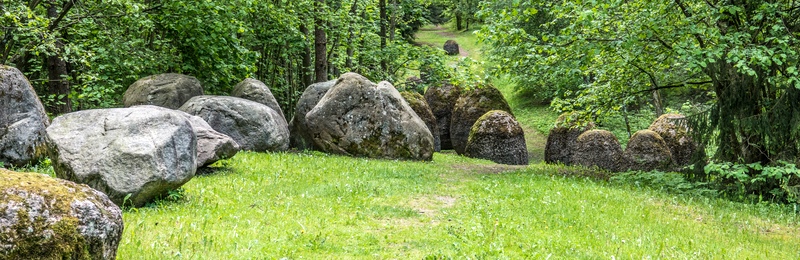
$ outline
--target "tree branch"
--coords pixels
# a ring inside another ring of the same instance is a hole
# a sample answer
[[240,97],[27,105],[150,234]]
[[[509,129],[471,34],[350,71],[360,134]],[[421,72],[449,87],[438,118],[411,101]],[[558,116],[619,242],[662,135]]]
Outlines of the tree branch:
[[673,88],[682,87],[688,85],[700,85],[713,83],[713,81],[704,81],[700,82],[685,82],[667,85],[657,87],[645,90],[634,92],[634,94],[636,94],[648,92],[657,90]]

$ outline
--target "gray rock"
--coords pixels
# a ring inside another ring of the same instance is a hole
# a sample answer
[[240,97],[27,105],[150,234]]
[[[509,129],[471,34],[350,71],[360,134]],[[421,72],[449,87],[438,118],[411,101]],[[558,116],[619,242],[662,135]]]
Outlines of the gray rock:
[[443,48],[445,51],[447,55],[451,55],[452,56],[457,55],[460,53],[459,46],[456,41],[452,40],[447,40],[444,45]]
[[685,116],[678,114],[664,114],[652,123],[648,129],[653,131],[659,134],[669,148],[671,155],[676,166],[683,166],[691,164],[693,159],[700,158],[705,158],[704,152],[698,147],[698,143],[693,140],[687,120]]
[[256,79],[248,78],[236,85],[230,96],[242,98],[260,103],[268,106],[277,112],[283,117],[285,117],[281,108],[271,91],[264,83]]
[[168,73],[145,77],[132,84],[125,92],[123,98],[123,103],[125,107],[129,107],[139,105],[153,105],[173,109],[177,109],[192,97],[203,95],[203,89],[200,83],[195,77],[180,74]]
[[594,128],[594,124],[590,122],[584,124],[580,124],[574,118],[570,120],[566,119],[571,115],[564,113],[557,120],[555,127],[551,129],[547,138],[544,155],[544,159],[546,163],[562,163],[565,165],[572,165],[572,157],[573,153],[577,148],[576,144],[578,136],[585,132]]
[[492,110],[500,110],[508,112],[513,115],[507,102],[498,89],[488,85],[478,86],[468,91],[462,92],[455,105],[451,116],[450,137],[454,150],[459,154],[464,154],[470,131],[475,122],[483,115]]
[[417,115],[422,119],[426,126],[433,135],[434,139],[434,150],[437,152],[441,151],[440,134],[436,119],[426,101],[424,97],[418,93],[414,92],[401,92],[401,95]]
[[[128,108],[86,110],[67,114],[56,118],[47,130],[48,150],[56,175],[60,178],[85,184],[106,194],[118,205],[129,204],[140,206],[179,187],[193,178],[196,170],[196,138],[192,126],[183,113],[151,106],[139,106]],[[129,201],[124,200],[130,194]]]
[[577,149],[573,154],[572,160],[574,164],[588,167],[592,167],[596,166],[609,171],[620,171],[624,166],[624,161],[621,146],[617,139],[611,132],[604,130],[591,130],[584,133],[579,136],[576,143]]
[[50,123],[42,104],[28,80],[16,68],[0,65],[0,162],[14,166],[20,167],[30,163],[35,163],[45,152],[45,130]]
[[461,88],[445,82],[437,85],[431,86],[427,89],[424,96],[432,112],[436,119],[439,132],[440,146],[440,150],[446,150],[453,149],[453,146],[450,137],[451,116],[456,103],[461,93]]
[[651,130],[639,130],[630,139],[623,154],[628,170],[635,170],[648,171],[657,170],[670,170],[673,161],[669,148],[662,137],[657,133]]
[[433,137],[423,122],[410,107],[391,84],[387,82],[374,83],[362,76],[354,73],[345,73],[310,112],[306,116],[309,133],[315,146],[326,152],[355,156],[379,158],[423,160],[431,160],[434,148]]
[[289,143],[289,134],[288,125],[283,117],[271,108],[263,104],[241,98],[222,96],[196,96],[185,103],[180,110],[202,118],[215,130],[230,137],[237,142],[242,150],[261,152],[272,151],[284,151],[288,149]]
[[465,154],[470,157],[474,158],[487,159],[501,164],[516,165],[527,165],[529,161],[528,154],[523,129],[513,116],[506,111],[496,110],[488,112],[478,119],[473,126],[465,149]]
[[121,210],[104,194],[85,185],[82,185],[36,173],[20,173],[0,169],[0,258],[5,259],[115,259],[117,250],[123,231],[123,222]]
[[316,83],[307,87],[299,99],[296,105],[295,114],[290,123],[291,143],[291,147],[302,150],[313,149],[319,150],[319,148],[314,148],[308,129],[306,118],[306,114],[313,109],[332,86],[336,84],[337,80],[331,80],[331,81]]
[[217,161],[233,157],[240,151],[240,147],[238,143],[230,137],[215,130],[204,120],[200,117],[191,115],[181,111],[177,111],[185,114],[191,125],[192,126],[197,139],[197,166],[200,167],[207,166]]

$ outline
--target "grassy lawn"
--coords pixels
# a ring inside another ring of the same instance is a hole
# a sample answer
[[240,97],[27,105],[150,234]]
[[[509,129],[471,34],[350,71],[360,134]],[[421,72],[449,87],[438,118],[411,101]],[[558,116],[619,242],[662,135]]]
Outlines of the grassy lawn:
[[241,153],[227,162],[222,170],[207,176],[197,177],[184,186],[182,197],[176,201],[161,201],[151,207],[125,210],[125,229],[119,252],[119,259],[252,259],[256,258],[321,259],[362,258],[366,259],[479,258],[497,259],[546,258],[596,258],[797,259],[800,255],[800,241],[796,215],[781,207],[739,204],[718,200],[679,196],[579,177],[562,177],[571,172],[581,173],[582,169],[538,164],[523,168],[496,165],[486,161],[468,159],[450,154],[436,154],[433,163],[358,159],[313,153]]

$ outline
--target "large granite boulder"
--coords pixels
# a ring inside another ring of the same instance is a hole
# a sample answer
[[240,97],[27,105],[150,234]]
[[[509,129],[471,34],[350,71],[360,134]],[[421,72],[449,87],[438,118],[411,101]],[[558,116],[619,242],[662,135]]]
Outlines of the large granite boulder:
[[125,107],[141,105],[153,105],[173,109],[177,109],[192,97],[203,95],[203,89],[200,82],[194,77],[180,74],[170,73],[153,75],[141,79],[132,84],[125,92],[123,98],[123,103]]
[[460,52],[458,43],[454,40],[448,40],[444,43],[443,48],[448,56],[449,55],[454,56],[459,54]]
[[677,114],[664,114],[652,123],[648,129],[658,133],[663,139],[667,146],[668,146],[674,162],[678,166],[682,166],[689,165],[692,161],[693,157],[702,152],[698,147],[697,143],[693,139],[689,131],[690,130],[687,119],[683,115]]
[[572,160],[574,164],[588,167],[592,167],[596,166],[609,171],[620,171],[624,166],[623,152],[620,144],[617,138],[611,132],[604,130],[590,130],[580,135],[577,140],[576,145],[577,148],[573,154]]
[[183,113],[151,106],[138,106],[130,108],[122,108],[87,110],[66,114],[56,118],[47,130],[48,150],[56,175],[60,178],[85,184],[106,194],[118,205],[128,205],[141,206],[188,182],[196,173],[196,146],[197,140],[192,126]]
[[470,157],[490,160],[500,164],[517,165],[527,165],[529,161],[527,149],[523,129],[514,117],[506,111],[496,110],[488,112],[478,119],[473,126],[465,149],[465,154]]
[[191,125],[197,138],[197,166],[200,167],[207,166],[217,161],[230,158],[237,154],[241,149],[238,143],[230,137],[215,130],[204,120],[200,117],[191,115],[181,111],[177,111],[185,114]]
[[441,150],[446,150],[453,149],[453,146],[450,137],[451,116],[456,103],[461,93],[461,89],[454,85],[445,82],[437,85],[430,86],[426,91],[424,96],[432,112],[436,119],[439,132],[440,145]]
[[659,134],[650,130],[639,130],[630,139],[623,154],[628,170],[635,170],[648,171],[657,170],[669,170],[672,163],[672,157],[668,146]]
[[462,92],[455,105],[451,116],[450,137],[454,150],[459,154],[464,154],[467,141],[472,127],[479,118],[488,112],[494,110],[501,110],[511,113],[511,109],[501,92],[492,86],[486,85],[482,85],[467,91]]
[[22,166],[37,161],[45,152],[45,130],[49,124],[49,119],[41,102],[27,79],[16,68],[0,65],[0,162],[14,166]]
[[263,82],[252,78],[248,78],[236,85],[231,93],[231,96],[245,99],[257,102],[268,106],[277,112],[283,117],[285,117],[281,108],[271,91]]
[[104,194],[90,187],[36,173],[20,173],[0,169],[0,259],[115,259],[118,245],[123,232],[123,222],[121,210]]
[[224,96],[197,96],[186,102],[179,110],[203,118],[213,129],[230,137],[237,142],[242,150],[261,152],[270,151],[284,151],[288,149],[289,141],[289,133],[288,126],[284,118],[275,110],[263,104],[240,98]]
[[570,114],[565,113],[558,117],[555,127],[550,130],[545,147],[544,157],[545,163],[561,163],[565,165],[572,165],[572,154],[577,148],[576,144],[578,136],[594,127],[593,122],[584,123],[575,118]]
[[336,84],[337,80],[331,80],[331,81],[316,83],[307,87],[297,102],[296,106],[295,113],[289,125],[291,137],[290,146],[301,150],[314,149],[320,150],[313,147],[313,142],[309,133],[306,118],[306,114],[313,109],[322,98],[329,90],[332,86]]
[[401,92],[401,96],[406,100],[409,105],[414,111],[423,121],[429,130],[432,134],[434,138],[434,151],[441,151],[440,134],[436,119],[427,103],[425,99],[421,94],[413,92]]
[[397,90],[388,82],[373,83],[364,77],[354,73],[346,73],[340,77],[336,83],[311,111],[305,114],[309,133],[315,146],[326,152],[355,156],[379,158],[423,160],[431,160],[434,151],[433,136],[422,121],[405,101]]

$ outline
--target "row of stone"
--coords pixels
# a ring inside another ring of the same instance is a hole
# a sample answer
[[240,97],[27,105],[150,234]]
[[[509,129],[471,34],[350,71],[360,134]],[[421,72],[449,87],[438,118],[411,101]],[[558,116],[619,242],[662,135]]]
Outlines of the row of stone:
[[654,121],[648,129],[638,131],[632,135],[624,152],[617,138],[609,131],[591,129],[595,126],[591,123],[582,125],[574,121],[567,123],[569,115],[565,114],[559,117],[555,127],[550,132],[545,150],[545,162],[550,163],[562,163],[566,165],[580,165],[590,167],[597,167],[614,172],[632,170],[650,171],[655,170],[677,170],[691,163],[692,159],[699,152],[695,143],[689,133],[689,129],[684,116],[676,114],[664,114]]

